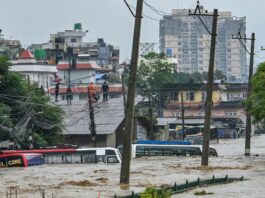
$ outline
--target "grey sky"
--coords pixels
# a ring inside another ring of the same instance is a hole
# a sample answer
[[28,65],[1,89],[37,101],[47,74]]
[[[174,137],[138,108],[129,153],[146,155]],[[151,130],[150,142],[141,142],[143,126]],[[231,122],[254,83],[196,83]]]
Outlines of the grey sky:
[[[103,37],[106,42],[119,47],[121,52],[120,61],[130,58],[131,54],[133,30],[134,26],[134,19],[122,0],[0,0],[1,4],[0,19],[0,27],[3,31],[4,37],[8,39],[17,39],[21,40],[22,44],[26,46],[32,43],[46,43],[49,39],[49,34],[68,29],[72,29],[74,23],[81,22],[84,30],[90,30],[85,41],[94,41],[98,38]],[[265,45],[265,29],[262,22],[265,17],[264,11],[265,5],[265,0],[201,0],[200,4],[204,6],[207,10],[212,11],[215,7],[220,11],[231,11],[233,16],[247,16],[247,37],[250,37],[252,32],[256,32],[256,51],[259,52],[255,58],[256,63],[263,61],[265,58],[265,51],[260,52],[260,47]],[[172,9],[185,8],[195,8],[197,0],[145,0],[150,4],[156,8],[170,14]],[[159,22],[144,17],[142,23],[141,42],[159,42]],[[145,15],[158,19],[163,18],[152,11],[145,5],[143,11]],[[136,0],[127,0],[132,6],[136,7]]]

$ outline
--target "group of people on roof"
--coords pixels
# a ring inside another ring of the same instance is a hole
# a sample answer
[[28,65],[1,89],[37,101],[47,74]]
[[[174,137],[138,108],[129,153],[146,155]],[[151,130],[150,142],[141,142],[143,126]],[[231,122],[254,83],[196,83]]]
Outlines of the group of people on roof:
[[[87,88],[88,90],[88,99],[90,98],[94,101],[92,102],[96,102],[100,99],[96,96],[96,90],[93,82],[90,82]],[[109,86],[108,85],[106,81],[105,80],[101,87],[101,90],[103,94],[103,101],[107,101],[108,99]],[[69,85],[66,91],[66,96],[67,104],[70,105],[73,98],[73,93],[70,86]],[[55,100],[57,103],[58,99],[59,87],[59,83],[57,83],[55,89]]]

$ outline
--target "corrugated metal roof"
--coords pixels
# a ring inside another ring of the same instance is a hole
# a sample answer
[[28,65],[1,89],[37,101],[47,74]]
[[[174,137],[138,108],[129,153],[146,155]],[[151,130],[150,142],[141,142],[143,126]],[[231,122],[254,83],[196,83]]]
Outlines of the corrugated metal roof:
[[[114,98],[110,99],[106,102],[101,101],[93,104],[94,106],[94,111],[96,127],[96,134],[110,134],[114,133],[117,128],[124,118],[124,113],[123,98]],[[71,105],[67,105],[65,101],[61,101],[57,104],[63,108],[66,113],[65,118],[65,129],[62,134],[72,134],[70,135],[77,134],[90,134],[89,126],[90,124],[89,110],[88,101],[79,100]]]

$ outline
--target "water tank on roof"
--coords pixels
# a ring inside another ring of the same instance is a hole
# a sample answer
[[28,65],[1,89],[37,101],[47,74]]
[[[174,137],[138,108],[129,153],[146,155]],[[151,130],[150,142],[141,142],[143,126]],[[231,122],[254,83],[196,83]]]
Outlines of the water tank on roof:
[[74,26],[74,30],[82,30],[82,24],[80,23],[75,23]]

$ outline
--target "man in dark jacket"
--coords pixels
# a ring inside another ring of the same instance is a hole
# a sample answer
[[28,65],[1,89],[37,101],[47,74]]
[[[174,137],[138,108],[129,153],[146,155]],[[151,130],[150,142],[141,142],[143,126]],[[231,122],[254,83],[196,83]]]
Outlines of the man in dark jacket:
[[103,93],[103,101],[107,101],[108,99],[108,92],[109,88],[107,82],[106,84],[106,80],[102,85],[101,89]]
[[55,101],[58,102],[58,98],[59,88],[59,83],[57,83],[55,87]]

